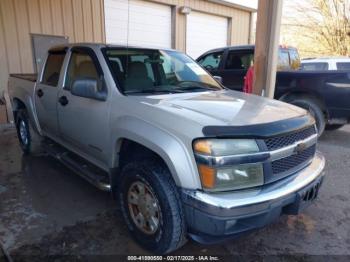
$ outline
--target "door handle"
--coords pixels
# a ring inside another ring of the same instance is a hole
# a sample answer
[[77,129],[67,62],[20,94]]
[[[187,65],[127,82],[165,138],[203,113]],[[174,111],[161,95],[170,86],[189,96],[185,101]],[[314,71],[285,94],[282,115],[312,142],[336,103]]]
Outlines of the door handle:
[[40,90],[37,90],[37,95],[39,98],[43,96],[44,95],[44,91],[43,93],[42,89],[38,89]]
[[69,102],[66,96],[61,96],[58,101],[62,106],[66,106],[68,103]]

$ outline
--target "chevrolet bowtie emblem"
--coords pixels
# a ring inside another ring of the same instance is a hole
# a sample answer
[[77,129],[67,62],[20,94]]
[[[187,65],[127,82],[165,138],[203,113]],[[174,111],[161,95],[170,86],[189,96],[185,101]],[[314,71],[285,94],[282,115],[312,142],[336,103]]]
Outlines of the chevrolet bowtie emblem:
[[306,149],[307,145],[306,143],[301,143],[297,144],[297,145],[294,150],[294,153],[298,153],[296,154],[300,153]]

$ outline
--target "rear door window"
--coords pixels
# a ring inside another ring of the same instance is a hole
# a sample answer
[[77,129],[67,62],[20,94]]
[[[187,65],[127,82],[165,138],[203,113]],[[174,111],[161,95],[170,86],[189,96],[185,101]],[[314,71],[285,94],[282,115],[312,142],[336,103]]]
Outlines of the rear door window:
[[279,49],[278,58],[278,65],[277,70],[279,71],[288,70],[292,67],[290,67],[289,52],[287,50],[283,50]]
[[295,49],[289,49],[290,63],[290,65],[291,69],[296,70],[298,70],[300,67],[300,58],[297,50]]
[[339,62],[335,63],[337,64],[337,69],[340,70],[350,70],[350,62]]
[[253,65],[254,53],[253,51],[245,50],[241,51],[230,51],[228,54],[227,61],[226,59],[225,69],[232,70],[248,70],[250,66],[252,66]]
[[57,52],[49,53],[46,63],[41,83],[46,85],[53,86],[57,86],[59,81],[60,73],[65,56],[66,52],[61,51],[63,52]]

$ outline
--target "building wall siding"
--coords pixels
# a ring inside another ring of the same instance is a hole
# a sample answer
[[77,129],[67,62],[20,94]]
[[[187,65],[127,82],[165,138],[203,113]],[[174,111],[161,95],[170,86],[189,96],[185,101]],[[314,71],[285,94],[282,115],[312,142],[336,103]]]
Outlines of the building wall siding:
[[193,11],[197,11],[210,14],[217,15],[229,18],[231,23],[230,28],[231,32],[229,32],[230,39],[228,44],[233,45],[244,44],[248,44],[249,40],[250,32],[250,12],[248,11],[222,5],[218,4],[214,2],[210,2],[206,0],[151,0],[152,2],[164,4],[173,6],[175,11],[175,20],[173,21],[175,24],[174,31],[175,44],[175,48],[182,51],[186,51],[186,15],[180,13],[181,7],[185,6],[190,7]]
[[177,37],[176,48],[185,52],[186,48],[186,16],[181,14],[179,9],[183,6],[189,6],[192,10],[226,17],[230,19],[230,24],[229,28],[232,32],[229,32],[229,45],[248,44],[250,29],[249,31],[250,17],[250,12],[233,8],[232,8],[203,0],[177,0],[175,1],[178,5],[177,9],[178,9],[177,13],[178,19],[181,23],[177,32]]
[[[0,0],[0,95],[7,85],[8,73],[34,73],[30,33],[68,36],[70,42],[105,42],[104,13],[104,0]],[[229,28],[229,39],[228,44],[235,45],[248,43],[250,34],[250,12],[248,11],[222,5],[204,0],[150,0],[150,1],[164,4],[172,6],[174,11],[174,30],[173,34],[174,40],[174,47],[179,50],[186,51],[186,16],[180,13],[181,6],[189,6],[192,10],[221,16],[229,18],[230,23]]]
[[68,36],[70,42],[105,42],[103,7],[103,0],[0,0],[0,98],[2,91],[6,88],[9,73],[34,73],[32,48],[30,33]]

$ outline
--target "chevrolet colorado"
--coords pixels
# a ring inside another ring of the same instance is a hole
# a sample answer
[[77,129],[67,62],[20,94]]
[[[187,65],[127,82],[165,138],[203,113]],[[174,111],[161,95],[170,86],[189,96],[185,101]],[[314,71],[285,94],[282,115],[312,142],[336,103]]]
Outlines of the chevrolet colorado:
[[[319,137],[325,129],[330,130],[335,130],[350,122],[350,103],[348,102],[350,97],[350,70],[338,71],[310,71],[298,70],[300,67],[300,61],[297,49],[292,47],[280,46],[278,56],[278,71],[276,77],[275,95],[274,98],[303,108],[309,111],[315,118]],[[254,56],[255,45],[243,45],[220,48],[208,51],[197,59],[198,63],[215,76],[221,77],[224,85],[228,88],[233,90],[242,91],[244,79],[248,69],[251,66]]]
[[94,44],[75,44],[49,49],[44,67],[39,75],[10,75],[9,89],[19,141],[24,153],[37,153],[44,151],[102,190],[111,191],[121,209],[126,225],[136,241],[146,248],[156,253],[165,254],[179,248],[190,237],[202,243],[212,243],[229,239],[263,226],[278,218],[281,214],[297,214],[316,199],[324,177],[325,158],[316,150],[317,137],[314,119],[303,109],[278,101],[225,89],[192,59],[179,51]]

